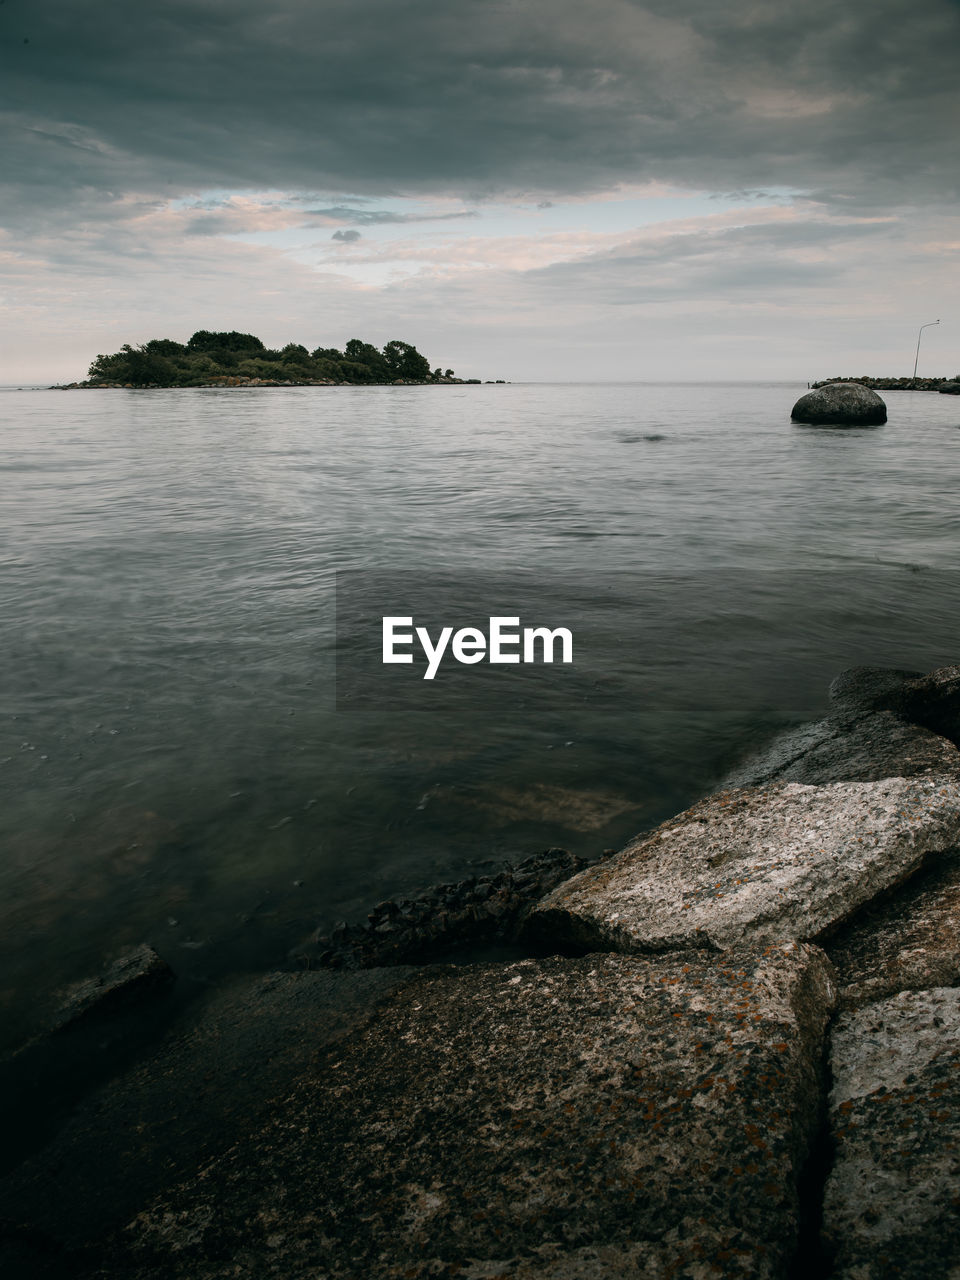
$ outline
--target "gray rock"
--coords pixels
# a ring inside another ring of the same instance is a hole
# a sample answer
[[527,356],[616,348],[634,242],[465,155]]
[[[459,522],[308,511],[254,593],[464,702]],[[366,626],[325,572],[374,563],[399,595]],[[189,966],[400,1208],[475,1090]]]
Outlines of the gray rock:
[[821,1046],[833,999],[830,965],[817,948],[795,944],[724,956],[596,956],[428,971],[394,998],[375,1019],[298,1078],[273,1116],[190,1179],[144,1206],[99,1260],[98,1280],[211,1280],[215,1277],[362,1280],[446,1276],[456,1280],[566,1280],[784,1276],[796,1247],[799,1216],[797,1182],[818,1125]]
[[118,957],[98,976],[78,982],[64,992],[62,1001],[49,1019],[49,1031],[61,1030],[93,1015],[111,1014],[149,995],[164,990],[176,977],[169,965],[148,944],[141,944]]
[[763,785],[773,781],[789,781],[817,785],[840,781],[874,781],[890,777],[960,774],[960,752],[951,741],[920,726],[903,720],[889,711],[877,711],[853,720],[844,717],[830,718],[782,735],[727,776],[722,785],[726,788]]
[[836,1157],[825,1191],[823,1230],[826,1246],[835,1257],[834,1280],[946,1280],[956,1276],[960,1251],[960,1215],[956,1212],[960,1173],[960,990],[939,988],[907,993],[840,1016],[832,1035],[830,1057],[834,1083],[829,1104]]
[[556,847],[533,855],[488,877],[470,877],[455,884],[439,884],[420,892],[416,897],[382,902],[368,915],[367,925],[341,923],[330,936],[319,933],[292,953],[298,960],[333,968],[371,968],[400,964],[421,964],[488,951],[500,945],[507,949],[516,941],[526,917],[542,896],[586,866],[585,859]]
[[870,711],[890,710],[901,718],[922,726],[955,742],[960,741],[960,666],[949,666],[924,674],[869,667],[852,668],[841,673],[830,686],[830,694],[839,716],[857,717]]
[[869,904],[824,944],[837,970],[841,1004],[850,1009],[908,990],[960,985],[960,852],[952,851],[918,873],[907,884]]
[[960,395],[960,381],[954,380],[945,383],[938,388],[939,394],[956,395]]
[[928,674],[906,682],[901,693],[902,714],[922,725],[955,741],[960,741],[960,666],[951,666],[936,670]]
[[829,686],[829,696],[839,713],[863,715],[873,711],[898,709],[902,702],[901,695],[906,682],[924,677],[922,672],[874,666],[861,666],[842,670]]
[[873,782],[847,782],[818,787],[789,783],[717,793],[630,844],[618,855],[583,872],[549,894],[529,917],[528,925],[538,936],[579,948],[653,952],[688,947],[727,948],[737,944],[817,938],[879,893],[912,876],[928,855],[950,849],[960,837],[960,782],[955,778],[890,778]]
[[859,426],[884,424],[887,419],[886,405],[877,393],[859,383],[832,383],[807,393],[798,400],[792,409],[791,417],[794,422],[828,425]]
[[[0,1224],[14,1225],[14,1238],[44,1243],[24,1274],[34,1280],[48,1276],[43,1264],[58,1255],[70,1280],[85,1274],[86,1247],[109,1230],[124,1225],[144,1202],[256,1127],[325,1051],[376,1015],[378,1004],[410,980],[413,970],[399,967],[359,972],[308,972],[239,980],[188,1011],[192,1022],[175,1028],[149,1059],[87,1098],[56,1138],[0,1183]],[[12,1276],[3,1244],[0,1230],[0,1275]]]

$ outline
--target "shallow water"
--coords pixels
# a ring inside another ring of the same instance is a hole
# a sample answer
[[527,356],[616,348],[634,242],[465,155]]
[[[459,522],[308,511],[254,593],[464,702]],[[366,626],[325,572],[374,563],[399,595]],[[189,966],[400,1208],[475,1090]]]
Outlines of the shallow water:
[[[828,681],[845,665],[878,663],[926,669],[956,660],[959,402],[933,393],[889,393],[886,427],[843,431],[791,426],[788,411],[804,386],[662,384],[90,392],[0,391],[0,780],[0,999],[12,1038],[24,1030],[35,995],[93,969],[122,946],[149,940],[180,973],[202,978],[278,964],[312,928],[361,913],[381,897],[498,865],[553,843],[593,853],[674,812],[713,785],[729,762],[780,725],[820,714]],[[419,678],[387,686],[355,660],[352,617],[406,606],[458,624],[514,607],[532,624],[571,625],[578,641],[573,667],[444,669],[429,690]],[[334,700],[335,575],[341,584],[340,701]]]

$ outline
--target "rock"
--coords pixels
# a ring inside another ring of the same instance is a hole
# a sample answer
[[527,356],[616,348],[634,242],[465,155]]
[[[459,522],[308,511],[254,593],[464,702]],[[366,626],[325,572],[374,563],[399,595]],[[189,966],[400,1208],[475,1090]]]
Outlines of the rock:
[[820,1120],[819,1067],[833,993],[829,963],[818,949],[794,944],[725,956],[603,956],[428,971],[405,988],[366,1025],[293,1082],[282,1107],[183,1183],[146,1203],[97,1260],[97,1280],[200,1280],[322,1276],[337,1280],[420,1278],[543,1280],[712,1276],[769,1278],[785,1276],[797,1246],[799,1211],[797,1184]]
[[570,831],[585,832],[600,830],[622,815],[640,810],[643,806],[630,798],[607,790],[581,790],[540,783],[525,787],[505,786],[493,787],[459,788],[452,797],[461,803],[482,809],[504,823],[533,822],[560,826]]
[[[925,677],[916,672],[876,667],[857,667],[841,672],[829,687],[833,713],[824,720],[785,732],[726,776],[723,788],[763,785],[775,781],[792,781],[816,785],[838,781],[870,781],[884,778],[960,773],[960,752],[943,730],[958,727],[960,718],[954,704],[960,705],[960,669],[948,668]],[[941,732],[933,732],[933,724],[940,725]]]
[[[144,1203],[258,1126],[300,1078],[310,1076],[317,1058],[375,1016],[380,1003],[410,981],[413,970],[398,967],[357,973],[287,973],[237,981],[207,998],[192,1027],[177,1026],[148,1060],[85,1099],[56,1137],[0,1184],[0,1220],[20,1240],[48,1242],[43,1254],[62,1255],[65,1276],[72,1280],[86,1274],[85,1246],[126,1223]],[[44,1257],[37,1257],[24,1279],[45,1280]],[[20,1275],[4,1266],[6,1255],[0,1242],[0,1275]]]
[[110,1015],[152,994],[166,989],[175,977],[172,969],[148,944],[142,944],[125,953],[110,964],[101,975],[75,984],[64,993],[64,1000],[50,1019],[49,1031],[61,1030],[94,1015]]
[[882,710],[896,710],[901,704],[903,687],[909,681],[921,678],[924,673],[883,667],[861,666],[843,670],[829,685],[829,695],[838,712],[854,716]]
[[841,1006],[853,1008],[905,991],[960,984],[960,852],[953,850],[917,874],[907,884],[869,904],[824,944],[837,970]]
[[949,849],[960,838],[960,781],[955,778],[890,778],[872,782],[845,782],[815,787],[790,782],[717,793],[628,845],[619,855],[584,871],[548,895],[529,916],[528,927],[537,938],[576,948],[650,952],[690,947],[723,949],[741,943],[817,938],[876,895],[913,875],[928,855]]
[[837,382],[808,392],[797,401],[791,412],[792,421],[804,423],[849,426],[879,425],[888,421],[885,403],[877,393],[859,383]]
[[960,740],[960,666],[952,666],[939,669],[906,682],[900,695],[901,713],[914,721],[956,742]]
[[761,752],[734,770],[724,781],[723,787],[759,786],[774,781],[790,781],[816,785],[839,781],[873,781],[891,777],[960,774],[960,752],[951,741],[922,727],[905,721],[888,711],[879,711],[854,720],[839,717],[827,719],[782,735]]
[[826,1246],[834,1255],[834,1280],[896,1277],[900,1280],[943,1280],[956,1276],[960,1245],[960,1217],[956,1209],[960,1176],[960,990],[939,988],[905,993],[840,1016],[831,1038],[830,1058],[833,1078],[829,1112],[837,1156],[825,1190],[823,1233]]
[[585,867],[585,859],[556,847],[534,855],[492,876],[470,877],[455,885],[443,884],[423,890],[416,899],[380,903],[368,916],[366,925],[337,924],[329,936],[317,932],[309,942],[295,949],[293,955],[300,963],[335,968],[371,968],[396,964],[420,964],[476,952],[485,948],[514,945],[530,911],[545,894]]
[[872,710],[890,710],[902,718],[922,726],[955,742],[960,741],[960,666],[949,666],[924,674],[871,667],[858,667],[842,672],[830,686],[830,696],[836,705],[838,714],[854,717]]
[[939,394],[960,395],[960,381],[954,380],[945,383],[938,388]]

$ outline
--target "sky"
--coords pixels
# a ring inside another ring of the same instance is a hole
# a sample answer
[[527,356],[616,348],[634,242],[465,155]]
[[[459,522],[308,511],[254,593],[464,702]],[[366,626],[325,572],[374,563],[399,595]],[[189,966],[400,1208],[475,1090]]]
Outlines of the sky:
[[340,346],[352,336],[381,345],[397,337],[461,376],[519,381],[813,379],[845,374],[910,375],[921,324],[920,375],[959,375],[960,0],[431,0],[0,0],[0,384],[81,379],[95,355],[160,336],[185,341],[195,329],[242,329],[272,345]]

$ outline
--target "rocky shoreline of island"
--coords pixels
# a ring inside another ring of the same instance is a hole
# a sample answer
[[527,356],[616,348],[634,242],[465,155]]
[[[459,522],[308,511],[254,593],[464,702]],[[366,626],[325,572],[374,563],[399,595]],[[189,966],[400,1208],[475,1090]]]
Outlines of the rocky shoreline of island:
[[[484,385],[484,380],[479,379],[443,378],[425,380],[395,379],[388,383],[367,384],[327,379],[282,379],[242,378],[225,375],[205,381],[185,384],[133,383],[86,380],[87,381],[50,385],[49,390],[84,390],[123,389],[131,390],[188,389],[328,387],[368,385],[412,386],[462,385]],[[506,385],[506,380],[486,380],[486,385]]]
[[[378,904],[365,922],[305,940],[285,973],[242,979],[209,995],[143,1059],[82,1101],[59,1133],[7,1177],[0,1189],[0,1261],[8,1273],[43,1280],[257,1280],[261,1277],[409,1280],[616,1280],[894,1276],[948,1280],[960,1251],[956,1190],[960,1110],[960,666],[928,673],[855,667],[832,682],[827,716],[774,738],[694,806],[588,866],[557,849],[508,869]],[[117,991],[132,983],[140,1002],[165,999],[164,962],[144,949],[100,988],[111,1007],[98,1012],[97,986],[74,992],[76,1015],[57,1024],[59,1053],[77,1025],[97,1044],[121,1007]]]

